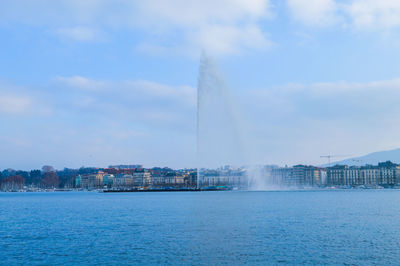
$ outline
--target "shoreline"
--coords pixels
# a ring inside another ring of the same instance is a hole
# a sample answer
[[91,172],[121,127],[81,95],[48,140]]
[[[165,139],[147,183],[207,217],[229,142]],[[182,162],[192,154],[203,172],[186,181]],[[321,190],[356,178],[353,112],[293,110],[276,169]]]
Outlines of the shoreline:
[[324,188],[288,188],[266,189],[255,190],[245,189],[221,188],[187,188],[165,189],[95,189],[91,190],[73,189],[49,189],[29,190],[7,191],[0,191],[0,193],[39,193],[72,192],[82,192],[105,193],[139,193],[170,192],[212,192],[225,191],[248,192],[285,192],[296,191],[300,192],[315,191],[369,191],[377,191],[400,190],[400,187],[392,187],[388,188],[378,187],[380,188],[363,187],[359,188],[355,187],[349,188],[343,187],[339,188],[335,187],[328,187]]

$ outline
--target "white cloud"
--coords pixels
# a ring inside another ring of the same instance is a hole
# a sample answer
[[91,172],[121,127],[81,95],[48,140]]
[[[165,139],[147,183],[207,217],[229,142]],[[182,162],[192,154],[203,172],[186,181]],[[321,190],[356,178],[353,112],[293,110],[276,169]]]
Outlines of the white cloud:
[[55,31],[58,36],[63,39],[68,39],[76,41],[89,42],[96,41],[100,41],[104,40],[104,36],[103,35],[100,31],[87,27],[79,26],[74,27],[62,28],[61,28]]
[[288,7],[294,19],[306,25],[319,27],[336,25],[349,26],[356,29],[367,30],[389,30],[400,26],[400,2],[396,0],[354,0],[350,1],[328,0],[287,0]]
[[[24,164],[30,167],[37,167],[44,164],[52,164],[57,167],[71,166],[76,167],[83,165],[105,166],[114,163],[131,163],[135,161],[145,163],[149,166],[156,165],[181,166],[190,164],[195,154],[195,139],[193,133],[195,128],[196,90],[189,86],[173,86],[145,80],[121,81],[99,80],[81,76],[64,77],[60,76],[53,79],[49,85],[29,90],[25,88],[0,86],[0,116],[7,125],[0,130],[0,145],[12,155],[0,157],[4,167],[20,167]],[[52,107],[51,112],[44,113],[48,105]]]
[[201,51],[205,51],[209,54],[215,56],[222,56],[248,54],[256,50],[259,51],[265,51],[274,46],[274,43],[267,38],[265,33],[261,31],[261,29],[255,25],[250,25],[242,26],[239,28],[235,26],[229,26],[212,25],[187,31],[180,42],[171,44],[164,44],[140,43],[135,50],[141,52],[152,55],[184,55],[195,58],[199,56]]
[[0,97],[0,113],[7,114],[22,114],[26,113],[30,111],[32,107],[32,99],[28,97],[24,96],[14,95],[1,94]]
[[[23,145],[32,145],[27,151],[27,162],[31,156],[39,165],[60,161],[64,162],[62,166],[99,165],[108,164],[110,160],[151,162],[155,164],[163,162],[167,165],[183,166],[188,164],[188,158],[195,158],[196,98],[196,89],[189,86],[172,86],[150,81],[137,80],[131,81],[118,81],[98,80],[80,76],[57,77],[41,102],[53,102],[55,116],[35,119],[33,124],[30,116],[22,117],[12,125],[13,133],[6,133],[16,139],[12,141],[3,137],[1,144],[9,150],[20,148],[23,155]],[[254,148],[252,156],[260,163],[319,163],[319,155],[330,153],[359,155],[377,150],[393,148],[400,144],[399,139],[400,106],[398,102],[400,95],[400,79],[359,83],[343,82],[329,83],[291,84],[260,91],[247,90],[240,95],[247,112],[245,128],[249,128],[248,140],[250,146]],[[34,112],[41,106],[40,97],[31,97],[15,91],[0,92],[0,111],[1,115],[20,114],[19,110],[29,113]],[[8,158],[1,158],[11,165],[16,157]],[[25,101],[15,100],[25,97],[32,100]],[[41,143],[48,143],[43,148]],[[13,109],[18,105],[21,109]],[[56,150],[64,150],[61,154]],[[38,150],[40,155],[34,155]]]
[[345,9],[350,17],[351,20],[356,27],[364,29],[389,29],[400,26],[400,1],[394,0],[354,0],[351,4],[344,6]]
[[312,26],[321,26],[332,25],[338,20],[337,13],[338,8],[335,0],[287,0],[288,7],[292,14],[295,19],[305,24]]
[[14,21],[32,24],[46,25],[52,28],[57,27],[56,33],[63,38],[79,41],[94,41],[103,40],[106,29],[113,29],[129,27],[143,31],[147,37],[138,46],[139,50],[158,54],[163,51],[178,53],[182,52],[187,55],[199,54],[201,49],[205,49],[216,55],[235,54],[247,51],[269,48],[270,42],[263,32],[259,23],[263,19],[270,17],[270,0],[156,0],[138,1],[120,0],[117,4],[112,0],[60,1],[43,0],[34,2],[21,0],[17,2],[0,3],[0,21]]
[[186,25],[192,26],[215,22],[224,23],[233,23],[239,20],[256,19],[268,15],[270,6],[269,0],[153,0],[142,1],[138,0],[119,0],[117,3],[113,0],[62,0],[58,1],[46,0],[39,0],[33,2],[29,0],[20,0],[17,2],[0,2],[1,20],[18,21],[33,24],[48,24],[51,22],[58,24],[63,24],[72,23],[76,25],[107,25],[134,25],[141,24],[146,25],[153,22],[158,26],[162,26],[161,22],[168,22],[179,26]]
[[310,84],[289,84],[275,89],[282,92],[291,93],[299,93],[299,92],[312,94],[313,95],[324,96],[328,97],[333,94],[350,93],[380,92],[386,91],[390,91],[394,93],[400,93],[400,78],[396,78],[396,79],[376,81],[366,82],[362,83],[341,81],[337,82],[322,82]]
[[125,81],[110,81],[96,80],[79,76],[71,77],[57,77],[53,86],[67,89],[62,91],[57,90],[57,94],[65,93],[65,97],[63,97],[65,108],[69,108],[73,107],[70,111],[82,111],[87,114],[100,115],[103,117],[117,117],[124,120],[127,119],[126,114],[129,113],[131,120],[143,125],[164,126],[168,123],[173,125],[190,123],[188,119],[191,113],[194,112],[196,104],[196,89],[189,86],[171,86],[150,81],[143,80]]
[[[88,0],[84,1],[72,0],[62,0],[58,1],[44,0],[33,1],[25,0],[19,1],[0,1],[0,23],[18,22],[48,27],[62,38],[78,41],[92,42],[105,40],[108,32],[129,28],[140,31],[144,36],[136,46],[137,51],[155,55],[166,54],[172,54],[198,55],[201,49],[205,49],[216,55],[229,55],[264,50],[271,46],[271,42],[265,32],[261,22],[272,17],[274,0],[149,0],[145,1],[133,0],[121,0],[117,2],[110,0]],[[335,0],[285,0],[293,20],[308,26],[319,27],[338,25],[351,28],[367,30],[385,30],[400,27],[400,2],[396,0],[353,0],[349,1]]]
[[134,94],[139,93],[143,95],[148,95],[152,97],[158,97],[175,98],[186,103],[190,105],[194,105],[196,101],[196,89],[192,87],[188,86],[170,86],[154,82],[142,80],[137,81],[131,81],[123,82],[128,86],[128,90],[134,91]]
[[272,42],[267,39],[262,31],[256,25],[247,25],[239,28],[234,26],[207,26],[196,31],[188,34],[188,42],[193,47],[197,47],[197,51],[204,49],[209,53],[220,55],[239,54],[246,51],[255,49],[258,50],[264,50],[268,48],[272,45]]
[[180,53],[174,49],[178,48],[176,47],[172,48],[164,45],[154,43],[144,42],[143,42],[136,45],[137,46],[133,49],[137,52],[146,54],[154,56],[161,56],[171,54],[175,54]]
[[289,84],[277,87],[267,90],[253,91],[252,94],[257,101],[264,105],[263,109],[268,109],[268,115],[277,120],[299,117],[312,117],[320,120],[333,119],[339,119],[351,117],[357,117],[363,121],[372,117],[379,117],[386,114],[392,114],[397,113],[400,117],[400,106],[398,107],[396,99],[400,97],[400,77],[398,79],[357,83],[344,82],[324,83],[302,84]]
[[158,0],[150,0],[146,1],[138,1],[135,6],[140,9],[141,18],[146,16],[145,23],[154,23],[158,26],[162,26],[162,23],[167,23],[181,27],[200,27],[211,24],[235,24],[238,22],[255,21],[269,15],[270,4],[268,0],[172,0],[168,1]]
[[104,82],[91,79],[80,76],[76,76],[66,77],[59,76],[55,78],[55,81],[66,85],[70,87],[91,91],[97,91],[103,89],[106,85]]
[[[246,127],[249,131],[247,144],[251,147],[251,156],[260,163],[286,163],[290,164],[301,163],[323,163],[318,156],[326,153],[349,154],[356,155],[382,149],[389,149],[400,145],[398,139],[399,127],[395,126],[399,121],[400,109],[398,102],[400,95],[400,77],[399,79],[365,82],[324,82],[308,84],[290,84],[259,91],[247,90],[240,95],[246,109]],[[72,92],[77,93],[61,107],[67,108],[69,114],[77,112],[75,120],[85,116],[99,124],[97,132],[90,124],[86,130],[94,135],[122,143],[139,139],[135,146],[139,145],[143,138],[147,139],[147,144],[157,142],[159,138],[165,141],[165,136],[195,136],[196,98],[196,89],[189,86],[171,86],[150,81],[137,80],[133,81],[113,81],[95,80],[84,77],[64,77],[57,80],[66,87],[68,94]],[[85,90],[79,82],[69,82],[69,78],[73,81],[84,80],[92,86],[98,85],[99,89]],[[76,105],[73,101],[87,98],[93,99],[80,106]],[[101,121],[114,122],[108,128]],[[181,144],[175,142],[176,146],[182,147]],[[167,144],[160,143],[161,148]],[[114,133],[108,133],[112,129]],[[150,131],[151,135],[145,134]]]
[[[271,43],[263,32],[258,22],[262,19],[268,18],[270,12],[269,1],[265,0],[253,0],[247,1],[243,0],[227,1],[229,0],[211,1],[184,1],[180,0],[168,1],[153,0],[141,2],[140,8],[147,17],[144,22],[159,30],[157,33],[164,31],[174,30],[178,29],[181,33],[181,41],[176,45],[161,45],[156,47],[164,47],[163,50],[171,50],[166,48],[171,48],[175,51],[181,51],[186,54],[192,55],[194,54],[198,55],[200,50],[204,49],[210,53],[216,55],[224,55],[239,54],[247,51],[258,50],[263,50],[270,47]],[[158,49],[154,52],[160,52],[162,49]],[[146,47],[155,47],[148,44]]]
[[4,117],[12,117],[16,115],[20,118],[25,117],[30,119],[34,117],[36,118],[43,117],[47,117],[52,114],[53,110],[51,101],[49,101],[46,94],[36,91],[32,91],[26,87],[21,87],[11,86],[7,84],[0,84],[0,115]]
[[[269,162],[283,163],[286,159],[289,163],[316,163],[320,154],[329,153],[362,155],[370,152],[399,147],[400,143],[398,136],[400,132],[397,125],[400,120],[400,106],[398,102],[400,95],[400,77],[399,79],[365,82],[360,83],[344,82],[302,84],[290,84],[273,88],[266,90],[250,91],[250,95],[244,98],[249,109],[247,117],[251,119],[252,131],[256,145],[257,155],[261,158],[265,155]],[[262,153],[263,149],[270,153]]]
[[139,97],[143,100],[144,97],[153,98],[151,99],[156,100],[156,98],[171,99],[190,105],[194,105],[196,101],[196,89],[189,86],[171,86],[151,81],[144,80],[124,81],[115,81],[117,82],[98,80],[80,76],[65,77],[59,76],[53,80],[57,83],[68,87],[69,88],[73,88],[88,92],[88,93],[93,95],[110,94],[119,95],[122,97],[132,97],[138,99]]

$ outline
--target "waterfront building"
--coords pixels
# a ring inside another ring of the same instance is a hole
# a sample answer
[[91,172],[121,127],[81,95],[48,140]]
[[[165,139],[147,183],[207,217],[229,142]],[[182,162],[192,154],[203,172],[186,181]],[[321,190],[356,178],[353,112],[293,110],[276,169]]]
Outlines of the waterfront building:
[[150,176],[151,181],[150,181],[153,187],[156,187],[161,186],[165,184],[164,180],[164,176],[160,174],[151,174],[151,178]]
[[246,169],[242,168],[237,168],[229,167],[231,168],[222,170],[220,175],[222,178],[222,180],[225,180],[227,186],[229,186],[239,188],[247,188],[248,184],[248,178]]
[[[235,168],[230,165],[215,169],[200,169],[198,173],[196,169],[182,169],[176,170],[169,168],[156,168],[149,169],[137,168],[133,169],[99,168],[82,168],[72,173],[69,170],[68,175],[62,175],[63,181],[51,187],[73,187],[87,189],[97,189],[108,187],[125,189],[138,188],[193,188],[198,186],[202,187],[225,186],[242,189],[261,187],[294,187],[298,188],[317,187],[365,187],[369,188],[400,187],[400,166],[389,161],[373,165],[357,166],[337,165],[326,168],[304,165],[296,165],[292,167],[279,167],[270,165]],[[3,190],[15,189],[19,184],[15,185],[16,181],[3,177],[1,181]],[[39,178],[36,184],[46,183]],[[60,175],[65,174],[65,169],[63,172],[59,171]],[[32,187],[32,182],[26,185]],[[199,177],[199,184],[196,183]]]
[[378,183],[380,186],[387,187],[392,187],[400,184],[400,166],[389,161],[381,163],[378,164],[380,171],[380,173]]
[[229,168],[225,167],[220,169],[202,169],[199,171],[200,177],[200,187],[215,186],[227,186],[241,188],[247,188],[248,180],[245,169],[240,168],[238,169]]
[[316,186],[321,184],[321,178],[320,169],[316,167],[312,166],[301,165],[297,165],[293,167],[292,185],[293,184],[296,186]]
[[181,186],[185,184],[185,175],[181,173],[177,173],[176,177],[175,175],[175,179],[174,181],[175,185],[180,187]]
[[82,180],[81,175],[77,175],[79,176],[76,176],[75,181],[75,186],[76,188],[80,188],[81,186]]
[[124,177],[125,181],[125,186],[129,188],[133,187],[134,183],[134,177],[131,175],[126,175],[125,173]]
[[134,182],[134,178],[132,175],[124,174],[116,174],[114,177],[112,186],[116,188],[131,188],[135,186]]
[[301,165],[297,165],[292,167],[276,168],[272,168],[270,171],[271,178],[271,183],[274,185],[286,186],[291,187],[305,187],[324,186],[326,183],[326,173],[325,169],[312,166]]
[[364,181],[364,185],[370,186],[374,186],[378,185],[378,182],[380,171],[379,169],[371,166],[371,167],[360,169],[361,173],[361,175]]
[[197,170],[193,170],[195,171],[189,171],[188,175],[184,178],[186,178],[185,180],[185,184],[189,187],[196,187],[197,185]]
[[103,177],[105,174],[105,172],[101,171],[99,171],[95,176],[95,182],[94,187],[101,187],[103,184]]
[[103,178],[102,182],[103,186],[107,186],[109,187],[113,185],[114,179],[114,175],[112,174],[107,174],[103,176]]
[[281,168],[276,168],[271,170],[271,178],[270,176],[271,184],[274,185],[287,185],[289,180],[291,179],[292,172],[292,168],[287,167],[283,167]]
[[399,166],[388,161],[389,162],[380,163],[376,166],[368,165],[362,167],[350,166],[336,166],[328,168],[328,185],[331,186],[354,186],[352,187],[363,186],[374,187],[378,186],[387,187],[392,187],[399,184],[400,180],[400,168]]
[[[174,170],[170,168],[165,168],[155,167],[149,170],[150,178],[150,183],[151,187],[157,188],[162,187],[168,187],[172,186],[171,181],[172,180],[174,180],[176,175],[178,171]],[[139,183],[141,179],[138,175],[138,181]]]
[[80,175],[75,179],[75,183],[80,182],[80,187],[86,189],[91,189],[102,188],[103,186],[103,176],[106,174],[102,171],[98,171],[97,173]]
[[89,187],[89,175],[85,174],[87,175],[81,175],[81,188],[83,188],[88,189]]
[[348,170],[348,166],[337,165],[329,168],[328,169],[327,174],[328,180],[328,184],[329,186],[340,185],[344,185],[344,173],[347,168]]
[[202,170],[200,171],[201,177],[200,181],[201,181],[200,185],[201,187],[210,186],[214,186],[221,185],[222,183],[220,179],[220,173],[216,170]]
[[364,184],[365,183],[362,177],[361,171],[360,171],[359,167],[350,167],[344,170],[343,181],[343,185],[348,186],[359,186]]
[[100,182],[99,181],[98,179],[97,181],[97,174],[89,174],[88,177],[88,187],[86,187],[90,189],[97,188]]
[[150,173],[148,170],[144,169],[139,169],[134,172],[133,173],[133,185],[139,187],[146,187],[151,185],[151,178]]

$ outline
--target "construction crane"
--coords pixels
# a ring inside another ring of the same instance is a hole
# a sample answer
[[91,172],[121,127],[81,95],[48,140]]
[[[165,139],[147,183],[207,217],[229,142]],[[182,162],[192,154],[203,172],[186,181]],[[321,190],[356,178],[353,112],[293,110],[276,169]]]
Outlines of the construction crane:
[[343,157],[347,157],[352,155],[321,155],[320,158],[327,158],[328,160],[328,167],[332,166],[331,165],[331,158]]

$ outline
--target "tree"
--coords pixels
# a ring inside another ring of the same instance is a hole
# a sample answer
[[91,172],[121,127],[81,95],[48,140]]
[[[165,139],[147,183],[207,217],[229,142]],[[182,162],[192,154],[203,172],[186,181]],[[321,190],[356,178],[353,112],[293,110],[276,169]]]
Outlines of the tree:
[[42,187],[47,188],[57,188],[59,185],[59,179],[56,173],[57,172],[46,172],[44,175],[42,180],[41,181]]
[[64,170],[56,172],[59,178],[59,185],[61,188],[65,188],[65,187],[69,188],[74,186],[75,180],[76,175],[77,177],[78,171],[79,170],[75,169],[64,168]]
[[33,185],[39,185],[41,181],[41,176],[42,178],[41,171],[39,170],[31,170],[30,173],[30,183]]
[[9,177],[15,175],[15,171],[16,172],[14,169],[9,168],[4,170],[3,169],[2,175],[5,177]]
[[12,176],[11,176],[4,178],[5,179],[1,180],[0,185],[1,190],[6,191],[14,191],[22,189],[25,183],[25,179],[22,176],[16,175]]
[[42,167],[42,172],[44,173],[51,172],[55,172],[55,170],[53,166],[45,165]]
[[20,170],[16,171],[15,175],[17,175],[22,176],[25,180],[25,181],[29,180],[30,176],[29,177],[29,172]]

